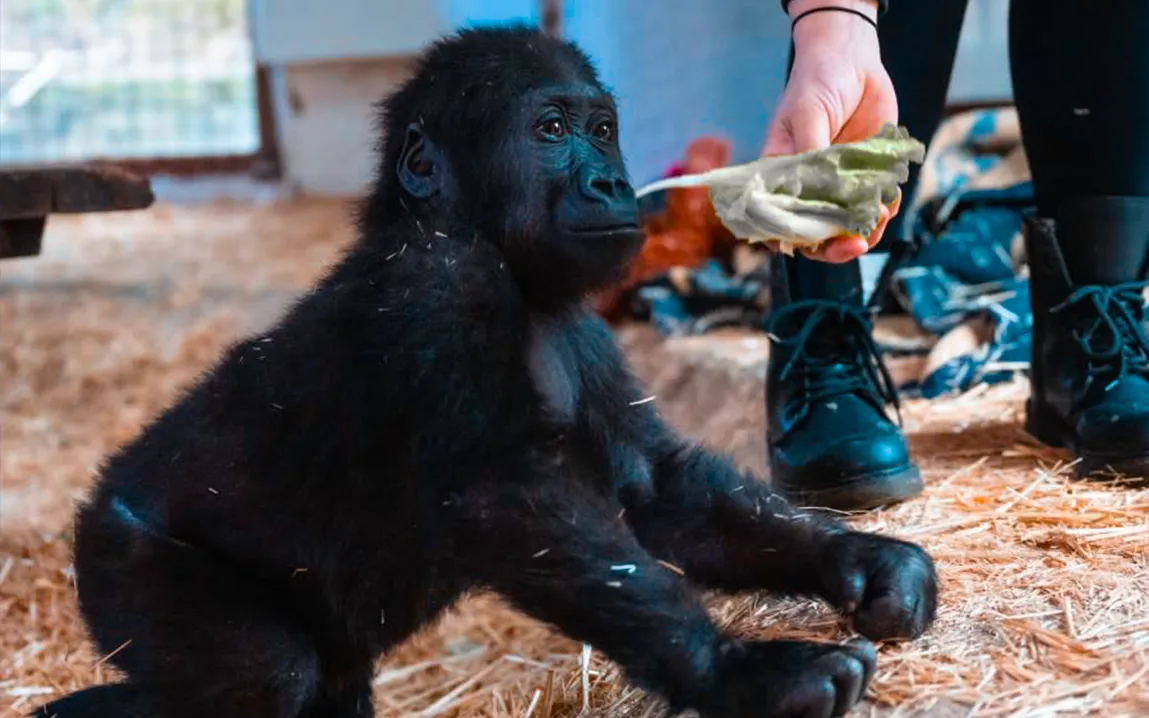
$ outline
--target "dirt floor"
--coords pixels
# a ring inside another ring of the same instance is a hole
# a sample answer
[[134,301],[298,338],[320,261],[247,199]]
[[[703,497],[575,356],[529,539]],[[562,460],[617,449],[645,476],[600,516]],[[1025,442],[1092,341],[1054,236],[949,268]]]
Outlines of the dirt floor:
[[[102,457],[161,409],[235,337],[269,323],[334,257],[350,233],[345,202],[311,201],[261,205],[159,206],[145,212],[51,220],[43,257],[0,264],[0,715],[16,716],[62,692],[113,677],[102,656],[93,655],[77,617],[69,558],[70,515]],[[1067,480],[1064,455],[1035,446],[1018,428],[1026,392],[1019,383],[929,404],[911,402],[905,420],[929,485],[925,496],[904,506],[855,519],[857,525],[920,541],[936,556],[944,580],[943,604],[935,630],[919,641],[882,648],[880,670],[862,714],[947,716],[1149,715],[1149,492]],[[591,647],[584,648],[502,607],[494,598],[469,600],[380,664],[375,686],[379,716],[654,716],[659,706],[620,681],[616,669]],[[814,636],[834,641],[846,635],[833,615],[813,602],[713,597],[714,615],[738,631],[763,636]],[[691,382],[657,373],[661,361],[636,356],[673,415],[726,450],[733,441],[760,457],[761,435],[753,407],[740,428],[706,424],[706,403],[687,404]],[[728,393],[709,400],[757,407],[761,395]]]

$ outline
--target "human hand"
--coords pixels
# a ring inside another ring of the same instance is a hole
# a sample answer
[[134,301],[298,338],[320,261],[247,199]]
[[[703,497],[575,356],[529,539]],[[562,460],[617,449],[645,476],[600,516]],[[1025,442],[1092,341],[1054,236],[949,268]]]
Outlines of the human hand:
[[[898,110],[893,85],[882,63],[877,33],[864,19],[846,12],[826,11],[809,15],[796,24],[793,31],[794,63],[786,89],[774,117],[763,151],[764,155],[793,154],[824,148],[830,144],[861,141],[879,132],[885,124],[897,122]],[[878,226],[870,236],[845,235],[832,239],[815,249],[801,249],[809,258],[838,263],[847,262],[863,254],[877,244],[890,220],[899,210],[901,196],[899,192],[898,200],[883,209]],[[873,19],[877,14],[877,3],[872,0],[791,0],[789,11],[792,19],[816,7],[836,6],[856,10]]]

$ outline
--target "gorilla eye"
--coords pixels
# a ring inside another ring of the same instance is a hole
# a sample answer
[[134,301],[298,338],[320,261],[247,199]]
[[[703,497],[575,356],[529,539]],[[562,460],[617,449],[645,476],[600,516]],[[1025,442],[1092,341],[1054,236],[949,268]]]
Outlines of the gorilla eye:
[[603,121],[596,125],[593,131],[593,136],[597,139],[603,141],[609,141],[614,138],[615,128],[614,123],[610,121]]
[[544,138],[552,140],[560,139],[565,136],[566,132],[565,124],[558,118],[550,118],[542,121],[537,127],[539,132]]

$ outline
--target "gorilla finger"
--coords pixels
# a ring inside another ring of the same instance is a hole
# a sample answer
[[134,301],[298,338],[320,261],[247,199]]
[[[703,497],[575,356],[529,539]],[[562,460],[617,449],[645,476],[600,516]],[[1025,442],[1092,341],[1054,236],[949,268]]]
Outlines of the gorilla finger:
[[849,652],[844,652],[832,656],[835,664],[833,672],[834,696],[832,716],[845,716],[862,696],[866,688],[866,668],[863,662]]
[[847,615],[855,613],[863,602],[866,585],[866,577],[860,569],[855,567],[850,567],[831,573],[825,580],[825,589],[826,595],[837,609]]
[[789,690],[779,703],[777,713],[788,718],[835,718],[835,691],[834,684],[830,678],[820,675],[809,675],[798,682],[794,687]]
[[916,596],[900,596],[888,594],[866,602],[853,618],[853,628],[862,636],[875,641],[896,641],[914,639],[920,634],[924,627],[920,625],[916,617],[919,602]]
[[[862,663],[865,670],[864,679],[863,692],[872,679],[876,671],[877,663],[877,650],[875,645],[865,638],[854,638],[845,644],[846,647],[850,648],[857,659]],[[860,701],[861,694],[857,697]]]
[[862,607],[873,627],[878,630],[884,625],[888,635],[884,640],[917,638],[934,619],[937,599],[937,575],[932,560],[923,550],[915,546],[902,546],[896,561],[880,573],[877,580],[871,580]]
[[937,607],[937,602],[936,587],[931,587],[924,595],[919,598],[914,616],[915,636],[919,635],[925,631],[936,619]]

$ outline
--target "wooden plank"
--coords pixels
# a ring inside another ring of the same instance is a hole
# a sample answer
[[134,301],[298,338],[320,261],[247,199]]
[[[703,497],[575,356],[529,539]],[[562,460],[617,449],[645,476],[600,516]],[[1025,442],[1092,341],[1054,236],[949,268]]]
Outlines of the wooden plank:
[[0,170],[0,220],[13,219],[28,219],[55,214],[132,210],[146,208],[155,201],[149,178],[130,173],[113,165],[88,164],[75,166],[29,167],[16,167]]
[[0,259],[34,256],[39,255],[41,248],[44,227],[46,222],[46,217],[36,217],[38,218],[0,220]]
[[4,172],[0,172],[0,220],[45,217],[51,212],[52,202],[52,183],[48,177]]

